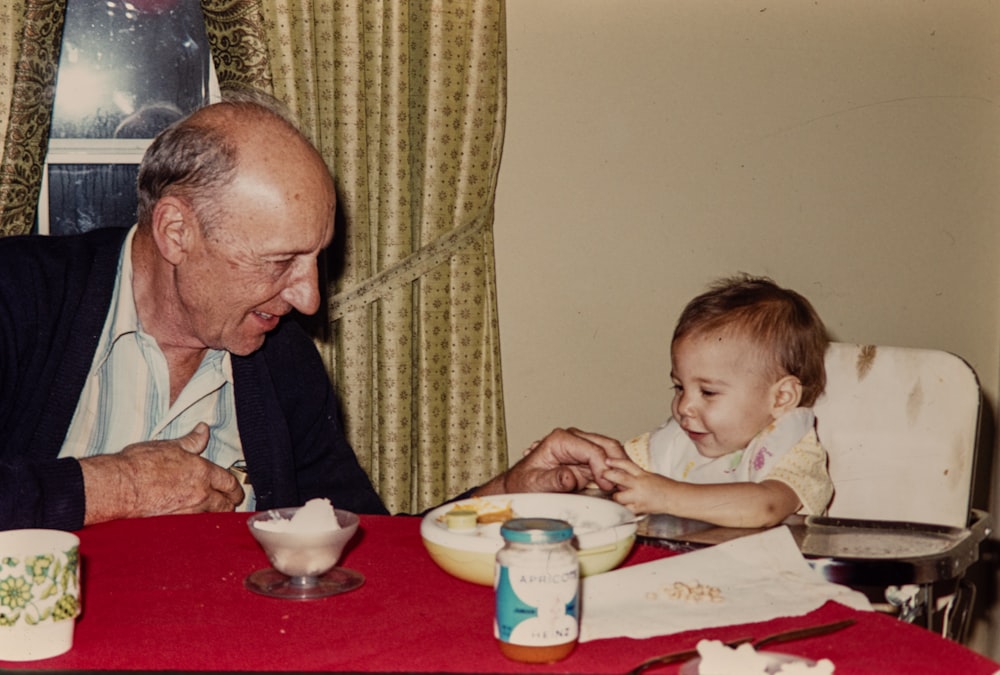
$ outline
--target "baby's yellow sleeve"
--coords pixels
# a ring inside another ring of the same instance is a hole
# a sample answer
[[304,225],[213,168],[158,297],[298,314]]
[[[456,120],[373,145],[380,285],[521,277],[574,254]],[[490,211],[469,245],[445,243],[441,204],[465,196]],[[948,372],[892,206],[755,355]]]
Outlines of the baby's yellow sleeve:
[[827,454],[821,445],[814,430],[810,430],[790,451],[780,458],[769,474],[762,480],[777,480],[786,484],[796,493],[802,505],[798,513],[806,515],[824,515],[833,495],[833,485],[827,467]]
[[631,439],[624,444],[624,449],[629,458],[642,469],[651,472],[650,439],[651,434],[648,432]]

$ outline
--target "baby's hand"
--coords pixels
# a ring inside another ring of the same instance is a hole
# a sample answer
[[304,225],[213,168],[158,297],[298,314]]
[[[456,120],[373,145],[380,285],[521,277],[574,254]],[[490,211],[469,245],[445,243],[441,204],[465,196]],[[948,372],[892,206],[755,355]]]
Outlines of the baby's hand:
[[604,472],[603,477],[617,486],[612,498],[636,514],[665,512],[662,502],[662,495],[670,488],[673,481],[657,474],[646,471],[629,459],[610,459],[606,460],[610,468]]
[[620,486],[625,486],[629,487],[648,476],[659,477],[659,475],[648,471],[632,460],[628,458],[609,458],[607,462],[609,469],[604,472],[603,476],[609,480]]

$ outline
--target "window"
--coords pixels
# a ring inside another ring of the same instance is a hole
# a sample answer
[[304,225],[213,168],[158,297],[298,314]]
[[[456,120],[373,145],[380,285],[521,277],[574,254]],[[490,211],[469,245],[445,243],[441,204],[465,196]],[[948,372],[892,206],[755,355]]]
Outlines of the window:
[[37,231],[44,234],[68,234],[103,227],[130,227],[134,222],[136,209],[135,183],[140,160],[151,139],[168,124],[209,101],[216,86],[199,0],[68,0],[49,146],[38,211]]

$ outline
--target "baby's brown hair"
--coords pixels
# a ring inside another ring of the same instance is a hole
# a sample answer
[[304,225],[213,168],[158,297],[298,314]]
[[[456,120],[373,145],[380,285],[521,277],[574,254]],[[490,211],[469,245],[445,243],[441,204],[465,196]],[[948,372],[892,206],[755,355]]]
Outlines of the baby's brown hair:
[[801,407],[811,407],[822,393],[826,385],[825,354],[829,341],[825,326],[809,301],[797,292],[779,287],[772,279],[743,274],[715,281],[707,291],[691,300],[682,312],[674,331],[672,342],[691,335],[719,331],[731,331],[749,339],[758,346],[777,376],[788,374],[798,378],[802,386]]

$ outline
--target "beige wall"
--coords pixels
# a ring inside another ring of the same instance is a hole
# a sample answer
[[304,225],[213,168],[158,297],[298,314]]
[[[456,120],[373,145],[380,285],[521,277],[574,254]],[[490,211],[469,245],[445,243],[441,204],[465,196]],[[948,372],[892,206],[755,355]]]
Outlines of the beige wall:
[[940,348],[961,355],[978,371],[992,411],[996,411],[1000,358],[1000,3],[977,0],[853,0],[808,2],[796,0],[508,0],[509,96],[507,133],[496,207],[496,249],[507,422],[512,454],[553,427],[571,424],[621,437],[650,429],[668,415],[668,339],[682,304],[718,276],[744,271],[767,275],[810,296],[837,340]]

